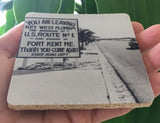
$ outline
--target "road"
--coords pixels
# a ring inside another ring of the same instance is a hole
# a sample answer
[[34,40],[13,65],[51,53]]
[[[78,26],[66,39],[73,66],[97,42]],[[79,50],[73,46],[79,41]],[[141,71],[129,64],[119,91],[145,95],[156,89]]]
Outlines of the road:
[[133,95],[136,101],[139,102],[146,102],[151,101],[153,100],[153,96],[149,81],[146,73],[144,67],[141,56],[139,52],[139,50],[131,50],[128,45],[128,42],[130,41],[123,40],[125,41],[107,40],[103,40],[96,43],[98,47],[104,55],[108,61],[112,66],[120,78],[125,84],[126,86],[130,91]]

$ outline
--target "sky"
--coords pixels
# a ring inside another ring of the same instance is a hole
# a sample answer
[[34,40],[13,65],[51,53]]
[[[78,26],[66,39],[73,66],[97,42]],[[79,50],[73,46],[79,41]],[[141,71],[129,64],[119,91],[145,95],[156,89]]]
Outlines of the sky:
[[80,17],[79,20],[79,26],[80,28],[89,29],[96,33],[94,34],[102,38],[114,38],[131,37],[135,37],[134,34],[131,23],[129,16],[126,14],[102,14],[100,15],[85,15],[84,17]]
[[67,19],[68,17],[68,21],[70,19],[77,19],[78,21],[78,27],[84,29],[88,29],[94,32],[95,32],[95,36],[98,36],[102,38],[120,38],[129,37],[133,38],[135,37],[134,32],[132,28],[131,21],[128,15],[126,14],[75,14],[77,15],[69,14],[71,15],[65,14],[55,14],[57,15],[51,14],[45,14],[41,15],[37,13],[31,13],[27,16],[31,17],[35,17],[52,18],[62,18]]

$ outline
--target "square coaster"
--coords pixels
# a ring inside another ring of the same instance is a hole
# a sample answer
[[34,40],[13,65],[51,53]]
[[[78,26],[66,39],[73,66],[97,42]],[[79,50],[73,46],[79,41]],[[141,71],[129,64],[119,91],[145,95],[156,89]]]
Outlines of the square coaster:
[[34,13],[27,13],[18,52],[8,93],[7,101],[9,107],[15,110],[51,110],[56,109],[60,110],[75,109],[94,109],[117,108],[126,108],[145,107],[151,105],[154,98],[153,92],[147,75],[134,33],[129,16],[126,14],[104,14],[100,15],[90,14],[86,15],[60,14]]

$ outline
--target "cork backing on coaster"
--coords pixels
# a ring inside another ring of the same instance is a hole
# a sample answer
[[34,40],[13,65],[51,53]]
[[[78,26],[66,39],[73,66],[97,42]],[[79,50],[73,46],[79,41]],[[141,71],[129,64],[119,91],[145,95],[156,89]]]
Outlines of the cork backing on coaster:
[[132,103],[134,104],[99,104],[95,105],[97,104],[83,105],[12,105],[8,104],[9,108],[13,109],[14,110],[67,110],[78,109],[83,110],[83,109],[87,110],[94,109],[109,109],[124,108],[134,108],[147,107],[151,106],[152,103],[144,103],[138,104]]

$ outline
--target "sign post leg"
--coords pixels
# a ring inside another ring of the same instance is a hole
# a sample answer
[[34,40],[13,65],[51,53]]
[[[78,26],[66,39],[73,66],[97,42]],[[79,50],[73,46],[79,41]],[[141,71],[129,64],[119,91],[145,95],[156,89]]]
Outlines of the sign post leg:
[[22,67],[23,68],[27,66],[28,58],[24,58],[23,60]]
[[54,64],[54,59],[52,57],[50,63],[50,67],[53,71],[54,68],[53,66]]

